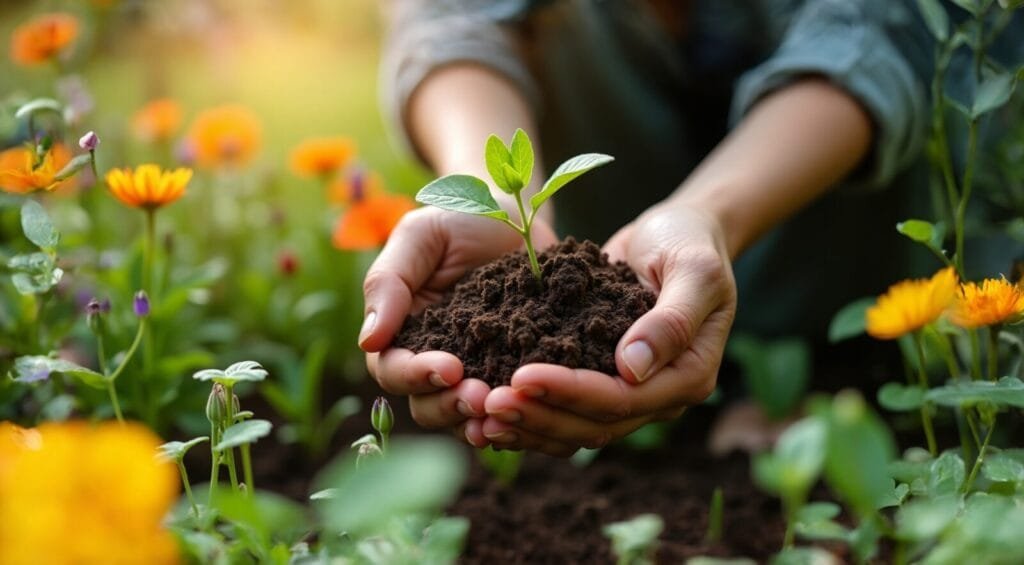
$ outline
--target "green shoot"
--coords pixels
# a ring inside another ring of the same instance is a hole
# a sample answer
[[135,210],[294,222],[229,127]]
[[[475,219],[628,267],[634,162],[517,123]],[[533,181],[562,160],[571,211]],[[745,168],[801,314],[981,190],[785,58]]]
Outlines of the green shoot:
[[495,135],[491,135],[486,142],[485,153],[486,168],[494,183],[500,190],[513,196],[520,216],[520,224],[513,221],[507,212],[501,208],[491,194],[487,183],[482,179],[471,175],[459,174],[444,176],[423,187],[415,196],[418,202],[453,211],[490,217],[505,223],[523,237],[533,274],[540,283],[542,274],[531,238],[531,228],[540,206],[565,185],[585,172],[613,161],[611,156],[595,153],[582,154],[569,159],[558,167],[540,190],[529,199],[530,211],[526,210],[522,197],[522,190],[530,184],[534,165],[534,151],[527,134],[521,129],[516,129],[509,146]]

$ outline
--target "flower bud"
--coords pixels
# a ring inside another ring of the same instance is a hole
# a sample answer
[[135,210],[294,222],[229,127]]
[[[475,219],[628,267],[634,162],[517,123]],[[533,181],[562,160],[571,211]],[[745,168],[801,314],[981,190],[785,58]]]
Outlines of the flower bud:
[[383,452],[379,446],[375,443],[368,443],[359,445],[357,452],[356,463],[357,469],[363,461],[382,456]]
[[394,420],[393,412],[388,401],[383,397],[377,397],[373,404],[371,411],[371,423],[374,429],[383,435],[388,435],[393,428]]
[[220,424],[226,415],[227,409],[227,400],[226,389],[219,383],[215,383],[212,388],[206,406],[206,417],[211,423],[216,425]]
[[79,146],[84,150],[94,152],[100,143],[100,139],[94,131],[89,131],[79,139]]
[[87,304],[85,308],[89,328],[94,332],[99,331],[100,317],[103,312],[102,302],[93,297]]
[[141,317],[147,317],[150,313],[150,303],[147,295],[145,291],[140,290],[135,294],[133,302],[133,309],[136,316]]

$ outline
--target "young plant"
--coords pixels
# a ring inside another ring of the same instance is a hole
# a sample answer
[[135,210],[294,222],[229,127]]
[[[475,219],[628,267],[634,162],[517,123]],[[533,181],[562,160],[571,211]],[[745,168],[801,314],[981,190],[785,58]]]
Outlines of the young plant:
[[453,211],[490,217],[506,224],[523,237],[531,268],[536,279],[540,282],[542,277],[535,250],[531,238],[531,229],[539,207],[565,185],[587,171],[613,161],[612,156],[596,153],[583,154],[571,158],[560,165],[537,193],[529,198],[530,209],[528,214],[523,203],[522,191],[530,185],[534,164],[534,152],[527,134],[521,129],[517,129],[509,146],[493,133],[487,140],[485,150],[486,167],[495,185],[501,190],[514,198],[520,217],[520,223],[515,223],[507,212],[498,205],[485,181],[472,175],[459,174],[444,176],[428,184],[417,193],[416,200],[422,203]]
[[664,522],[658,514],[643,514],[628,520],[605,525],[602,530],[603,534],[611,540],[613,551],[617,557],[617,565],[647,565],[655,563],[655,554],[658,543],[658,537],[664,529]]

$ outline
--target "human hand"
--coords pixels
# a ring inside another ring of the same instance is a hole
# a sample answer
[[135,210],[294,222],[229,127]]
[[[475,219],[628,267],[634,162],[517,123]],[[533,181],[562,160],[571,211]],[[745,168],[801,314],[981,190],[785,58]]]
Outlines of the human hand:
[[[426,428],[452,428],[459,437],[478,447],[488,444],[482,433],[485,398],[490,390],[488,385],[478,379],[463,379],[462,362],[452,354],[440,351],[414,353],[407,349],[389,347],[408,314],[416,313],[437,300],[469,270],[521,246],[524,240],[514,231],[490,219],[444,211],[428,206],[406,214],[392,233],[387,243],[369,270],[364,281],[365,317],[358,344],[367,354],[368,368],[383,390],[391,394],[409,396],[410,410],[415,421]],[[533,237],[539,249],[557,241],[552,229],[539,220],[534,223]]]
[[482,423],[482,434],[497,447],[534,450],[557,456],[569,456],[581,447],[600,447],[650,422],[678,417],[686,407],[701,402],[715,389],[717,373],[736,309],[736,288],[721,226],[711,216],[689,207],[654,207],[615,234],[604,248],[612,260],[626,260],[644,285],[658,292],[657,305],[629,328],[617,346],[616,361],[620,376],[610,376],[595,371],[544,364],[524,365],[513,374],[510,386],[496,388],[487,395],[484,405],[488,417]]

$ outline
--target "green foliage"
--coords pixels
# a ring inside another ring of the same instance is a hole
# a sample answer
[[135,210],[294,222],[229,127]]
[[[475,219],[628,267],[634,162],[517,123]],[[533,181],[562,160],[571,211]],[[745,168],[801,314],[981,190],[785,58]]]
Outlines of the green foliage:
[[1000,108],[1008,102],[1016,85],[1016,75],[1012,73],[999,73],[987,78],[978,86],[970,113],[970,118],[976,118]]
[[52,253],[56,251],[60,237],[44,208],[36,200],[27,199],[21,208],[21,222],[23,231],[28,240],[45,251]]
[[237,423],[225,429],[221,441],[213,448],[219,451],[254,443],[259,439],[268,436],[272,428],[272,424],[266,420],[250,420]]
[[918,8],[922,15],[929,30],[938,41],[945,41],[949,35],[949,19],[945,10],[941,5],[940,0],[916,0]]
[[864,333],[866,324],[865,317],[867,309],[875,303],[875,297],[866,297],[857,300],[843,307],[831,320],[828,332],[829,342],[836,343],[860,335]]
[[920,409],[924,402],[925,390],[919,386],[913,385],[905,385],[893,382],[890,382],[885,384],[879,389],[877,399],[880,405],[885,408],[892,411],[908,411]]
[[726,355],[740,365],[747,387],[757,401],[771,418],[779,419],[791,414],[802,399],[810,379],[811,365],[811,353],[808,344],[799,338],[792,338],[764,341],[749,335],[734,335],[727,344]]
[[162,456],[169,460],[176,461],[181,461],[189,450],[196,445],[209,440],[208,436],[202,436],[191,440],[187,442],[173,441],[162,444],[159,449]]
[[524,454],[522,451],[504,450],[495,450],[492,446],[488,446],[481,450],[477,450],[477,457],[484,468],[502,485],[509,486],[513,484],[520,470]]
[[233,364],[224,370],[214,369],[206,369],[196,372],[193,376],[194,379],[200,381],[212,381],[227,387],[231,387],[240,382],[256,382],[264,380],[268,373],[258,362],[252,361],[244,361]]
[[106,387],[106,381],[103,375],[69,361],[46,356],[24,356],[16,359],[14,365],[13,372],[9,375],[14,381],[22,383],[33,383],[48,379],[55,374],[62,374],[72,377],[93,388],[102,389]]
[[440,178],[423,187],[417,194],[416,200],[424,204],[431,205],[448,210],[464,213],[491,217],[501,220],[508,220],[508,213],[501,209],[496,200],[491,195],[486,183],[481,179],[468,175],[450,175]]
[[625,521],[617,522],[605,525],[602,529],[602,534],[611,539],[613,553],[617,556],[617,565],[646,565],[655,563],[654,557],[657,547],[657,540],[664,528],[663,520],[656,514],[643,514]]

